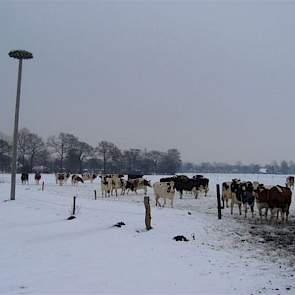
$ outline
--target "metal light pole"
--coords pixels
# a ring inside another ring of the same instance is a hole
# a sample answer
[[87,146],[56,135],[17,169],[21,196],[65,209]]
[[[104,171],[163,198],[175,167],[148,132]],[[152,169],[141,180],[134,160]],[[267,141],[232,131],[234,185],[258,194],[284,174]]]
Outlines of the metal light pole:
[[17,87],[16,103],[15,110],[14,131],[13,136],[13,144],[12,157],[11,178],[11,189],[10,198],[11,200],[15,200],[15,195],[16,177],[16,173],[17,151],[17,145],[18,129],[19,115],[20,97],[21,87],[22,65],[22,60],[25,59],[32,59],[33,57],[32,53],[29,52],[24,50],[12,50],[14,51],[10,51],[8,55],[13,58],[15,58],[19,60],[18,74]]

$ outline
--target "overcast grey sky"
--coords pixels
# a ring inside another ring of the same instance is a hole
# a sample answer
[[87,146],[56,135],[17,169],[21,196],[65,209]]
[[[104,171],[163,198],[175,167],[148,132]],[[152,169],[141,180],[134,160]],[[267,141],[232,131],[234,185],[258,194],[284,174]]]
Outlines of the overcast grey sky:
[[295,3],[258,1],[249,2],[152,1],[41,1],[37,2],[1,0],[0,5],[0,75],[1,79],[0,102],[0,130],[11,135],[13,128],[12,120],[15,104],[17,69],[17,62],[7,56],[11,49],[21,48],[33,51],[34,59],[24,62],[21,101],[20,127],[26,127],[44,137],[62,132],[69,132],[94,145],[101,140],[110,140],[122,148],[142,148],[164,150],[175,147],[181,151],[183,159],[198,162],[204,161],[251,162],[264,163],[273,160],[294,160],[295,150]]

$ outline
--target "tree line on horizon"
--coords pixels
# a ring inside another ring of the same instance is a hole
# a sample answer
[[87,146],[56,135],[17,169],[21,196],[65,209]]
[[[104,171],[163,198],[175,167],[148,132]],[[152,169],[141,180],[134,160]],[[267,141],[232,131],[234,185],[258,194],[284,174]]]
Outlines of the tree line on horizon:
[[[181,156],[179,151],[173,148],[169,149],[165,152],[155,150],[149,151],[133,148],[122,150],[112,142],[102,140],[94,147],[86,142],[82,141],[76,136],[72,134],[62,132],[57,135],[49,136],[45,142],[39,135],[31,132],[28,128],[24,128],[19,131],[18,136],[17,161],[18,172],[25,172],[29,173],[37,171],[52,173],[65,171],[73,173],[81,173],[84,171],[90,171],[102,173],[146,174],[174,174],[181,169]],[[3,138],[0,141],[0,171],[10,172],[11,156],[11,143]]]
[[[155,150],[149,151],[133,148],[122,150],[112,142],[102,140],[94,147],[87,143],[79,140],[75,135],[68,133],[60,133],[57,135],[51,136],[45,141],[38,135],[26,128],[19,130],[18,139],[18,153],[17,162],[18,172],[33,172],[38,171],[51,173],[61,171],[67,171],[73,173],[81,173],[84,171],[90,171],[102,173],[146,174],[164,174],[187,173],[259,173],[282,174],[295,174],[295,162],[282,161],[280,164],[275,161],[265,165],[253,164],[245,164],[238,162],[235,164],[202,162],[204,163],[196,164],[189,162],[182,162],[180,152],[174,148],[163,152]],[[7,138],[0,137],[0,171],[5,172],[10,172],[11,156],[11,144]]]
[[258,174],[262,173],[267,174],[295,174],[295,164],[292,160],[288,162],[284,160],[279,163],[276,161],[272,161],[271,163],[263,165],[253,163],[249,164],[243,164],[242,162],[238,162],[234,164],[220,163],[213,162],[213,163],[208,162],[204,162],[199,164],[195,164],[190,162],[186,162],[182,164],[182,172],[193,173],[230,173],[235,174],[233,173],[246,174]]

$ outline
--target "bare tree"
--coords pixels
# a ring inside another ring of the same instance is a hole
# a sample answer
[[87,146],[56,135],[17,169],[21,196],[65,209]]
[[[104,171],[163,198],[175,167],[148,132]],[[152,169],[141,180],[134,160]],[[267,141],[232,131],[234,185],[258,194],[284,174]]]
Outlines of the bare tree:
[[92,155],[94,151],[93,147],[87,143],[86,142],[78,141],[76,148],[78,154],[79,164],[79,169],[81,174],[83,169],[82,170],[83,161],[88,157]]
[[39,153],[45,149],[45,144],[41,137],[40,138],[37,134],[31,133],[29,133],[28,136],[28,141],[27,152],[29,163],[29,171],[32,172],[35,161],[36,158]]
[[8,142],[2,139],[0,139],[0,155],[6,155],[8,156],[10,152],[11,148],[11,147]]
[[169,174],[173,174],[180,170],[181,166],[181,161],[180,152],[176,149],[169,149],[165,155],[162,158],[160,162],[159,172],[162,173]]
[[47,145],[53,154],[55,154],[58,158],[60,163],[59,168],[62,171],[64,167],[64,160],[68,152],[72,149],[74,149],[75,145],[78,141],[77,137],[71,134],[65,133],[61,133],[57,136],[50,136],[47,141]]
[[60,162],[59,168],[62,172],[63,168],[63,163],[65,155],[65,150],[64,145],[65,145],[61,138],[60,138],[56,136],[50,136],[47,141],[47,145],[52,154],[54,154],[58,157]]
[[164,152],[155,151],[157,150],[153,150],[149,152],[148,152],[146,156],[148,156],[146,157],[152,161],[153,168],[152,170],[154,174],[156,174],[158,173],[158,169],[160,162],[163,157]]
[[124,151],[124,159],[126,167],[125,169],[126,169],[128,173],[141,173],[140,168],[140,163],[142,160],[142,154],[140,149],[135,149],[134,148]]
[[22,168],[26,170],[28,168],[26,164],[26,158],[29,146],[30,140],[30,130],[26,128],[22,128],[18,133],[18,143],[17,148],[18,154],[18,158],[20,161],[22,165]]
[[11,160],[10,155],[11,147],[8,142],[3,139],[0,139],[0,171],[5,170],[9,168],[9,165]]
[[104,173],[107,171],[106,166],[108,161],[111,160],[117,159],[120,153],[118,147],[113,143],[105,141],[102,141],[98,143],[98,145],[95,150],[99,157],[100,156],[101,156],[103,161],[103,169]]

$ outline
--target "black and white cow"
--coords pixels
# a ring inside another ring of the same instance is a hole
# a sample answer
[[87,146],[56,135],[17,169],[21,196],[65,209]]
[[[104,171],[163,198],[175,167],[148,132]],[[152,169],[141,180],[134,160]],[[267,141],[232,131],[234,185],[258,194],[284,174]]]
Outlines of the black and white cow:
[[242,182],[239,180],[233,180],[231,184],[231,190],[232,194],[231,203],[231,214],[233,214],[233,212],[234,204],[238,204],[240,216],[242,214],[241,209],[242,205],[243,205],[245,212],[245,218],[247,215],[248,206],[250,207],[252,215],[253,218],[254,216],[254,211],[255,195],[254,188],[252,183],[248,181],[246,182]]
[[112,190],[112,175],[101,175],[99,176],[101,179],[101,187],[102,197],[104,196],[109,198]]
[[209,179],[204,177],[198,177],[200,178],[196,178],[198,185],[197,189],[198,193],[200,192],[204,192],[204,196],[206,197],[209,190]]
[[118,189],[121,189],[121,195],[123,195],[125,194],[126,186],[126,180],[123,179],[124,175],[118,175],[116,174],[111,176],[111,195],[113,195],[114,190],[117,197],[118,195]]
[[182,199],[184,191],[193,193],[193,194],[197,199],[199,191],[204,191],[206,197],[208,190],[209,179],[207,178],[202,177],[194,178],[191,179],[185,175],[177,175],[177,176],[162,178],[161,177],[160,182],[167,182],[172,181],[174,182],[176,191],[178,191],[180,195],[180,199]]
[[134,194],[137,194],[138,190],[144,189],[144,194],[148,193],[147,192],[147,187],[152,187],[151,185],[151,181],[149,181],[143,178],[137,178],[135,179],[131,179],[127,180],[126,185],[127,195],[130,190],[136,193]]
[[84,181],[80,175],[74,174],[73,173],[71,180],[72,185],[78,185],[79,182],[84,183]]
[[169,199],[171,202],[171,207],[173,207],[173,203],[175,195],[175,188],[173,180],[168,182],[157,182],[153,184],[153,188],[155,196],[156,206],[159,205],[160,207],[162,206],[159,201],[160,197],[164,199],[163,208],[166,204],[166,199]]
[[222,197],[225,202],[226,207],[228,208],[229,206],[228,204],[229,202],[232,198],[232,194],[231,185],[233,182],[240,182],[240,179],[234,179],[231,181],[227,182],[223,182],[222,185]]

